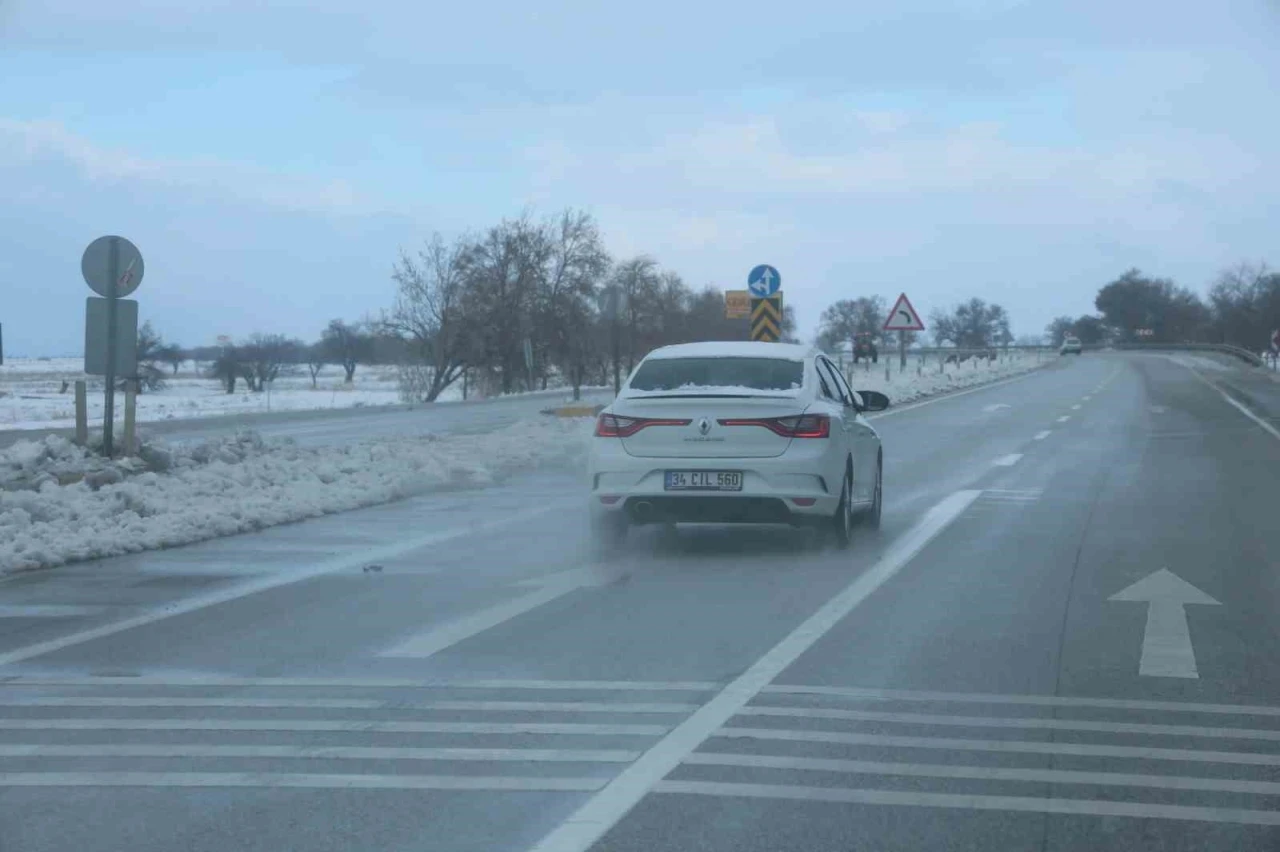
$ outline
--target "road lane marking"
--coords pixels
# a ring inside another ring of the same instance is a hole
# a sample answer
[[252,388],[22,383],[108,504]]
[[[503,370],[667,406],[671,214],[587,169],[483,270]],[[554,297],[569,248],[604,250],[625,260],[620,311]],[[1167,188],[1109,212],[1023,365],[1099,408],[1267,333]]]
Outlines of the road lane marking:
[[1071,419],[1071,415],[1066,415],[1058,418],[1057,422],[1061,423],[1065,423]]
[[1088,771],[1027,769],[964,765],[946,765],[778,756],[770,755],[710,753],[701,752],[690,755],[683,765],[736,767],[928,778],[969,779],[973,780],[1076,784],[1237,793],[1260,795],[1280,795],[1280,782]]
[[49,605],[0,605],[0,618],[63,618],[97,614],[103,611],[106,607],[96,606]]
[[945,394],[915,402],[870,415],[865,419],[874,420],[889,417],[941,402],[988,390],[1028,378],[1038,373],[1038,367],[1018,375],[1008,378]]
[[1144,602],[1148,604],[1147,616],[1139,665],[1139,674],[1144,676],[1198,679],[1198,671],[1185,611],[1185,605],[1221,605],[1218,601],[1166,569],[1160,569],[1110,597],[1110,601]]
[[1280,707],[1256,705],[1242,705],[1191,703],[1151,700],[1086,698],[1065,696],[964,693],[848,687],[771,685],[763,689],[763,693],[829,696],[855,700],[997,704],[1007,704],[1019,706],[1064,707],[1197,713],[1204,714],[1280,716]]
[[1258,825],[1280,825],[1280,812],[1272,811],[1090,800],[914,792],[867,789],[850,789],[690,781],[664,781],[657,785],[655,793],[832,802],[837,803],[1039,813],[1091,816],[1121,816],[1142,819],[1161,819]]
[[0,773],[0,787],[202,787],[343,789],[511,791],[593,792],[603,787],[604,779],[578,778],[447,776],[307,774],[250,772],[230,773],[132,772],[48,772],[44,773]]
[[390,560],[417,549],[516,523],[561,509],[562,504],[553,504],[512,513],[494,521],[415,537],[379,548],[363,549],[298,570],[275,573],[217,591],[166,604],[157,610],[117,622],[81,631],[0,654],[0,666],[5,666],[117,634],[125,631],[306,580],[344,570],[350,570],[370,563]]
[[[874,722],[907,725],[1044,730],[1209,738],[1235,739],[1280,742],[1280,729],[1213,728],[1200,726],[1072,720],[1029,717],[985,717],[846,710],[822,708],[749,706],[739,711],[742,716],[794,718]],[[0,719],[0,729],[6,723]]]
[[1071,406],[1071,410],[1077,411],[1081,409],[1082,406],[1080,404],[1076,404],[1076,405]]
[[716,695],[582,805],[569,818],[532,847],[532,852],[585,852],[688,756],[753,699],[762,689],[905,566],[979,498],[981,491],[969,490],[954,493],[929,510],[920,521],[894,543],[877,563],[850,583]]
[[260,719],[177,719],[61,718],[15,719],[0,719],[0,730],[129,731],[261,731],[286,732],[401,733],[524,734],[556,734],[594,736],[661,736],[671,731],[670,726],[631,724],[546,723],[498,723],[342,720]]
[[1198,379],[1219,393],[1223,399],[1271,435],[1280,441],[1280,431],[1270,423],[1253,413],[1249,408],[1238,401],[1215,383],[1207,378],[1191,366],[1184,364],[1186,368]]
[[1101,745],[1075,743],[1010,740],[988,740],[961,738],[879,735],[815,730],[785,730],[769,728],[727,727],[717,732],[715,738],[812,743],[954,751],[1072,756],[1077,757],[1118,758],[1280,767],[1280,754],[1153,747]]
[[1046,439],[1051,433],[1051,430],[1044,430],[1034,435],[1034,440],[1039,441]]
[[410,711],[536,712],[547,713],[562,712],[636,714],[676,714],[694,712],[700,705],[682,703],[543,702],[490,700],[486,701],[460,701],[456,700],[413,702],[389,701],[370,699],[343,700],[339,699],[207,698],[99,697],[48,697],[16,698],[0,696],[0,707],[158,708],[296,709],[319,710],[387,710]]
[[1023,456],[1023,454],[1009,454],[994,461],[994,466],[1011,467],[1016,465]]
[[215,759],[292,759],[375,760],[550,763],[576,762],[581,763],[629,763],[640,757],[640,752],[622,750],[526,749],[337,746],[112,744],[54,745],[0,744],[0,758],[86,758],[119,757]]
[[518,679],[476,679],[472,680],[389,678],[343,678],[194,676],[107,676],[75,677],[0,674],[0,687],[42,687],[153,686],[181,688],[228,687],[330,688],[353,689],[365,688],[386,689],[506,689],[564,691],[626,691],[649,692],[669,691],[688,692],[706,692],[723,688],[723,682],[581,681]]
[[414,636],[380,653],[381,657],[424,659],[541,607],[579,589],[602,585],[605,581],[587,571],[572,571],[545,580],[535,581],[540,589],[512,600],[497,604]]

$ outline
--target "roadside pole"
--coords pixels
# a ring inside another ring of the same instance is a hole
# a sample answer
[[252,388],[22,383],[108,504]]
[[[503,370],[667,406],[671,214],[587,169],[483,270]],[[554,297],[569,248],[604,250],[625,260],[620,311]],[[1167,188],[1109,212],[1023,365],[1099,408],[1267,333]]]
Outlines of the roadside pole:
[[82,273],[88,286],[103,298],[89,298],[86,303],[85,346],[85,374],[104,376],[103,454],[110,458],[114,453],[114,417],[115,385],[118,375],[122,374],[132,381],[136,376],[137,301],[124,299],[138,287],[143,276],[144,266],[141,254],[131,242],[119,236],[104,236],[93,241],[84,251],[81,262]]
[[[894,331],[898,332],[900,372],[905,372],[907,359],[907,332],[917,332],[925,330],[924,324],[904,292],[899,297],[885,322],[883,326],[883,331]],[[886,364],[886,381],[888,376],[888,368]]]
[[117,282],[119,262],[119,241],[117,237],[109,237],[107,276],[107,329],[103,442],[103,454],[109,459],[113,454],[114,400],[115,395],[116,349],[118,342],[117,318],[118,310]]
[[87,381],[79,380],[74,383],[75,407],[75,442],[82,447],[88,444],[87,399]]

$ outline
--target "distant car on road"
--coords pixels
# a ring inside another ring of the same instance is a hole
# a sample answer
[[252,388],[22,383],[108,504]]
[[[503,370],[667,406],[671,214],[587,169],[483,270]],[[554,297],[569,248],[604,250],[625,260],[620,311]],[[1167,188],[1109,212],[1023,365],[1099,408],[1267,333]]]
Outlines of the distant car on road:
[[848,546],[858,520],[878,528],[883,504],[882,440],[863,415],[888,408],[889,398],[875,391],[854,392],[827,356],[803,346],[785,344],[708,342],[667,346],[651,352],[634,371],[615,400],[600,413],[589,453],[590,512],[597,543],[606,547],[620,544],[631,525],[686,522],[814,525],[829,528],[839,546]]
[[1064,340],[1060,349],[1060,355],[1072,354],[1081,355],[1083,349],[1081,341],[1077,337],[1071,336],[1067,336]]

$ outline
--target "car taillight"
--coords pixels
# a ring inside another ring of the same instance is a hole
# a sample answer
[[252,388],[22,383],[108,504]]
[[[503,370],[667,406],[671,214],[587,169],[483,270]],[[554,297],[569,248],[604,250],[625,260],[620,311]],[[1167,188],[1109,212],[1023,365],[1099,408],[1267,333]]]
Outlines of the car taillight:
[[652,426],[686,426],[691,423],[691,419],[649,418],[634,418],[602,413],[597,420],[595,437],[616,438],[625,438],[630,437],[645,428]]
[[779,418],[757,419],[722,419],[718,421],[723,426],[756,426],[766,428],[783,437],[794,438],[828,438],[830,434],[830,420],[827,415],[815,414],[808,414]]

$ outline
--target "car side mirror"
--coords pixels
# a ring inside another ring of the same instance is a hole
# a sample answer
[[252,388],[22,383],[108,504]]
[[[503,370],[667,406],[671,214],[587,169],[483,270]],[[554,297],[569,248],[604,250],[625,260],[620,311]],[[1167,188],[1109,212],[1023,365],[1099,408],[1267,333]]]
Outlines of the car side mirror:
[[867,390],[858,391],[863,401],[863,411],[870,412],[876,412],[886,410],[890,405],[890,399],[884,394],[879,392]]

